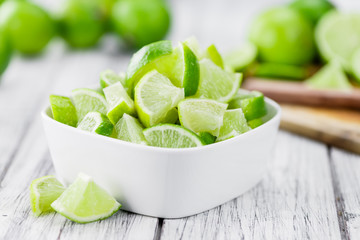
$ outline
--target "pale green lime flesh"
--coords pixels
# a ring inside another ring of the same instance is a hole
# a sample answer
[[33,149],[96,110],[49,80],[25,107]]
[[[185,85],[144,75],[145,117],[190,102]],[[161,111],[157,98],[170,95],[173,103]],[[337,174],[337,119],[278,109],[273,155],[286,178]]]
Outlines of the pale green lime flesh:
[[80,174],[77,178],[65,191],[58,199],[51,204],[52,208],[62,215],[71,220],[80,223],[86,223],[108,218],[120,209],[121,205],[106,191],[95,183],[92,178],[84,174]]
[[352,60],[352,70],[353,74],[358,82],[360,82],[360,47],[355,53]]
[[146,139],[151,146],[161,147],[168,148],[188,148],[202,146],[203,144],[201,139],[196,134],[185,128],[178,125],[172,124],[161,124],[144,130],[144,134]]
[[230,66],[236,71],[242,71],[252,63],[255,61],[257,54],[257,49],[255,45],[249,42],[246,42],[241,46],[235,49],[224,56],[224,63]]
[[147,145],[147,143],[143,133],[143,127],[139,121],[135,118],[125,113],[123,116],[115,126],[116,133],[116,137],[121,140],[140,144]]
[[64,186],[53,176],[45,176],[40,178],[33,180],[30,187],[30,196],[32,212],[33,212],[35,216],[39,216],[41,213],[54,211],[51,206],[51,205],[65,190]]
[[335,60],[339,62],[345,70],[351,72],[351,60],[355,51],[359,48],[360,44],[360,13],[341,13],[336,11],[332,11],[324,16],[319,22],[316,27],[315,36],[318,47],[322,56],[326,61],[330,61]]
[[239,87],[242,79],[242,74],[238,73],[234,73],[228,72],[222,69],[215,64],[209,59],[204,59],[199,62],[200,66],[200,81],[197,93],[196,92],[195,97],[199,98],[203,98],[212,99],[222,102],[226,102],[230,101],[235,94]]
[[124,87],[125,83],[126,77],[125,73],[121,73],[117,74],[115,72],[111,70],[104,70],[100,75],[100,86],[103,88],[105,88],[109,86],[118,82],[120,82]]
[[352,88],[352,87],[348,80],[346,75],[343,71],[341,66],[340,63],[335,60],[326,65],[305,82],[307,85],[312,88],[321,89],[348,90]]
[[119,82],[103,89],[107,103],[108,103],[108,109],[107,116],[112,123],[116,124],[123,115],[125,113],[132,115],[136,115],[134,102],[133,101],[129,96],[128,94],[120,82]]
[[[139,82],[135,88],[135,106],[140,120],[142,124],[146,127],[150,127],[155,125],[159,123],[168,123],[169,119],[167,118],[169,111],[175,111],[171,109],[173,109],[177,106],[178,102],[184,98],[184,91],[182,88],[178,88],[173,85],[169,79],[155,70],[153,70],[145,75]],[[174,114],[171,114],[172,119]]]
[[72,91],[72,99],[76,108],[79,121],[80,121],[84,118],[87,113],[95,111],[104,114],[108,113],[107,112],[107,103],[104,96],[100,93],[92,89],[84,88],[79,88],[81,89],[76,89]]
[[114,126],[113,125],[110,121],[104,114],[97,112],[89,112],[83,119],[79,124],[77,128],[93,133],[95,133],[106,136],[110,136],[113,134],[113,130]]
[[78,121],[76,109],[72,103],[70,99],[71,98],[60,96],[54,95],[50,95],[49,99],[52,113],[53,119],[59,122],[66,124],[70,126],[76,127]]
[[220,129],[223,124],[223,117],[227,108],[227,104],[221,103],[214,100],[204,99],[185,99],[178,104],[179,117],[181,125],[191,130],[196,133],[207,132],[215,136],[219,136]]
[[220,132],[219,136],[216,141],[218,142],[221,141],[232,138],[248,131],[252,129],[248,126],[248,125],[242,109],[234,109],[232,110],[227,110],[224,115],[224,118],[222,127],[220,128]]

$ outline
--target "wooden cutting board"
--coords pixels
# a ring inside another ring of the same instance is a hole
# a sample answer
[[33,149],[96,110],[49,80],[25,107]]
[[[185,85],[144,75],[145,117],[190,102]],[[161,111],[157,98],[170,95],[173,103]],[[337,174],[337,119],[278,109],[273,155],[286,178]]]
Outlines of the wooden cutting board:
[[311,90],[301,83],[268,80],[252,79],[247,79],[243,87],[250,90],[258,90],[262,92],[267,96],[281,103],[283,111],[280,128],[321,141],[328,144],[360,154],[360,91],[357,89],[350,92],[321,91],[317,90]]

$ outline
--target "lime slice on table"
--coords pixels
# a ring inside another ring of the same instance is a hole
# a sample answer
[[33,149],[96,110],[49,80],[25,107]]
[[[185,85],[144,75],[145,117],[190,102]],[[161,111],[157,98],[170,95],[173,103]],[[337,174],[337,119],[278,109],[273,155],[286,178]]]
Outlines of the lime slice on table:
[[58,199],[51,204],[52,208],[62,215],[71,220],[80,223],[87,223],[107,218],[109,217],[119,210],[121,206],[111,195],[102,188],[96,184],[92,178],[84,174],[80,173],[77,178],[64,192]]
[[108,103],[108,110],[107,115],[110,121],[114,124],[116,124],[123,115],[125,113],[132,115],[136,115],[134,103],[132,99],[129,96],[124,88],[120,82],[119,82],[103,89],[105,96],[106,99]]
[[179,47],[175,48],[172,54],[164,57],[154,62],[154,68],[164,75],[170,79],[173,84],[177,87],[184,88],[185,96],[191,96],[195,94],[198,88],[200,77],[200,69],[197,57],[189,47],[185,43],[180,43]]
[[221,103],[214,100],[204,99],[185,99],[178,104],[179,117],[181,125],[197,133],[203,132],[207,132],[215,136],[219,136],[220,129],[223,124],[223,117],[227,108],[227,104]]
[[147,145],[147,143],[143,133],[143,127],[137,119],[125,113],[123,116],[115,126],[116,134],[116,138],[117,138],[121,140],[135,143]]
[[[145,46],[135,53],[131,59],[127,70],[126,77],[127,77],[126,82],[126,87],[132,91],[135,87],[137,83],[142,77],[144,75],[150,70],[154,67],[151,63],[158,59],[167,55],[171,54],[173,50],[172,47],[171,41],[166,40],[162,41],[155,42]],[[131,92],[131,96],[132,94],[134,92]]]
[[60,96],[54,95],[50,95],[49,99],[52,113],[53,119],[59,122],[66,124],[70,126],[76,127],[78,120],[77,113],[75,108],[70,99],[71,98]]
[[76,108],[79,121],[80,121],[84,118],[87,113],[94,111],[99,112],[103,114],[107,114],[107,103],[105,98],[104,95],[92,89],[84,88],[80,88],[72,91],[72,99]]
[[53,176],[46,176],[33,180],[30,187],[30,196],[32,212],[33,212],[35,216],[39,216],[42,212],[52,212],[53,210],[51,206],[52,203],[65,191],[65,187]]
[[335,60],[333,60],[333,61],[327,64],[310,78],[306,80],[306,84],[310,87],[312,88],[321,89],[348,90],[352,88],[352,86],[349,82],[345,73],[344,73],[340,63]]
[[159,124],[159,125],[145,129],[144,134],[146,139],[151,146],[161,147],[168,148],[187,148],[201,146],[203,145],[202,140],[196,134],[185,128],[178,125],[172,124]]
[[355,53],[352,59],[352,70],[353,74],[358,82],[360,82],[360,47]]
[[231,67],[236,71],[242,71],[255,61],[257,54],[257,49],[255,45],[249,42],[246,42],[241,46],[235,49],[224,56],[224,60],[225,64],[230,66]]
[[175,110],[173,110],[177,105],[179,101],[184,98],[184,89],[175,87],[168,78],[158,72],[158,71],[154,70],[145,75],[138,83],[135,88],[135,106],[140,120],[145,127],[150,127],[155,125],[159,123],[173,123],[178,119],[174,119]]
[[125,73],[120,72],[122,73],[116,74],[114,71],[110,70],[104,70],[100,75],[100,84],[101,88],[105,88],[109,86],[118,82],[120,82],[124,87],[125,85],[126,76]]
[[113,125],[110,121],[104,114],[97,112],[89,112],[83,119],[79,124],[77,128],[93,133],[95,133],[106,136],[110,136],[112,135],[114,126]]
[[336,11],[332,11],[325,15],[319,22],[316,28],[315,37],[318,47],[323,58],[327,61],[335,60],[340,62],[345,71],[351,72],[351,62],[354,52],[359,48],[360,44],[360,13],[341,13]]
[[216,139],[217,142],[232,138],[248,131],[251,129],[248,125],[242,109],[238,108],[240,109],[227,110],[224,115],[222,128],[221,126],[220,131],[219,137]]
[[307,78],[308,76],[308,71],[307,67],[286,64],[272,63],[259,63],[261,64],[257,64],[254,71],[254,75],[258,77],[270,78],[274,78],[290,80],[303,80]]
[[222,102],[226,102],[230,101],[238,89],[240,85],[242,78],[242,74],[238,73],[231,73],[224,70],[214,64],[210,59],[204,59],[199,62],[200,66],[200,81],[197,93],[196,92],[195,97],[202,98],[213,99]]

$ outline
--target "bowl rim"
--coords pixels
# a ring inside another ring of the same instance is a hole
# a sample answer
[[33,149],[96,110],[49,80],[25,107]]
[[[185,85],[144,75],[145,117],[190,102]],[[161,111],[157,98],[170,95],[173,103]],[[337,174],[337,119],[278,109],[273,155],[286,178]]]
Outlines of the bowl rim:
[[166,148],[144,145],[125,141],[106,136],[91,133],[86,131],[82,131],[76,128],[59,122],[50,117],[47,113],[51,106],[47,105],[41,112],[41,116],[44,121],[49,121],[59,126],[74,132],[74,134],[84,134],[94,138],[98,138],[105,142],[112,142],[136,149],[148,150],[157,152],[170,153],[178,153],[200,151],[219,148],[223,145],[239,140],[264,129],[268,125],[280,120],[281,113],[282,111],[280,105],[272,99],[265,97],[265,102],[273,107],[276,111],[275,115],[263,124],[256,128],[237,136],[217,143],[200,146],[189,148]]

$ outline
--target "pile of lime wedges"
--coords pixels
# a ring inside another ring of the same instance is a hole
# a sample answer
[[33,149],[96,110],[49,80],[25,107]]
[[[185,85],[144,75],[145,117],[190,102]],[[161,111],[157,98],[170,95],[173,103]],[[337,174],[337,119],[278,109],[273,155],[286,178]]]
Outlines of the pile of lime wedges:
[[55,120],[73,127],[86,131],[133,143],[166,148],[184,148],[197,147],[222,141],[235,137],[263,124],[263,118],[267,112],[263,94],[259,92],[249,92],[239,89],[242,79],[242,73],[234,73],[232,69],[224,64],[222,57],[214,45],[202,50],[195,38],[190,38],[185,41],[173,46],[172,42],[166,40],[152,43],[143,47],[134,54],[128,66],[126,73],[117,74],[110,70],[100,73],[100,89],[81,88],[73,90],[71,97],[51,95],[50,100],[52,115]]

